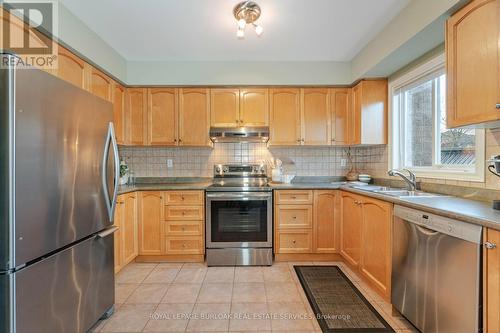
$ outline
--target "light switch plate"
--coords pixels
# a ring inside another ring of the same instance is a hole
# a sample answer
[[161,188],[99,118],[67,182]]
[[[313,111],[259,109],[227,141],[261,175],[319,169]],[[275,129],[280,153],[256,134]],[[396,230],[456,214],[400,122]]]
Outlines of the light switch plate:
[[167,159],[167,168],[173,168],[173,160],[171,159]]
[[341,167],[346,167],[347,165],[347,159],[343,158],[341,160]]

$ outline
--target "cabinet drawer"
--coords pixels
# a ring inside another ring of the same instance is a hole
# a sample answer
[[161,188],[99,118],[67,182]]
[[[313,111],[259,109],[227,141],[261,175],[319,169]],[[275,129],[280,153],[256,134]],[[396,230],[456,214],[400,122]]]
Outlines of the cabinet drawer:
[[278,246],[277,253],[312,253],[312,232],[309,230],[288,230],[286,231],[278,231],[277,236],[277,242]]
[[166,254],[204,254],[204,249],[203,238],[200,236],[193,236],[191,237],[166,237]]
[[276,192],[276,204],[312,204],[313,200],[313,191],[309,190],[280,190]]
[[312,228],[312,205],[278,205],[276,212],[276,221],[278,229],[293,228]]
[[167,205],[203,205],[204,195],[203,191],[169,191],[164,193],[166,198],[165,203]]
[[165,206],[165,218],[168,222],[168,220],[179,220],[188,221],[203,220],[204,214],[203,206]]
[[203,236],[203,225],[202,221],[167,221],[165,229],[165,236],[169,237],[170,236]]

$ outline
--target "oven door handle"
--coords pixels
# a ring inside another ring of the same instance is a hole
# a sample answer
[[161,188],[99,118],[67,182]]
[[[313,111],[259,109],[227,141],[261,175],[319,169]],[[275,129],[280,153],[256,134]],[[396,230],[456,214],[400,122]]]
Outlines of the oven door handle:
[[241,193],[207,193],[206,196],[208,198],[212,198],[233,199],[246,199],[244,198],[253,199],[268,199],[272,197],[272,193],[253,193],[243,192]]

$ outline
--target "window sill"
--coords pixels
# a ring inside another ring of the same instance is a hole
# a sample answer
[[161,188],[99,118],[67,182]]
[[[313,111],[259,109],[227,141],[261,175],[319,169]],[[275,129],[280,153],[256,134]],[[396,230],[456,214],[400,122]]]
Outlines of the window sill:
[[484,173],[480,174],[472,172],[458,171],[437,169],[427,170],[418,169],[412,168],[408,169],[414,172],[417,177],[422,178],[436,179],[447,180],[466,181],[473,182],[485,182],[485,177]]

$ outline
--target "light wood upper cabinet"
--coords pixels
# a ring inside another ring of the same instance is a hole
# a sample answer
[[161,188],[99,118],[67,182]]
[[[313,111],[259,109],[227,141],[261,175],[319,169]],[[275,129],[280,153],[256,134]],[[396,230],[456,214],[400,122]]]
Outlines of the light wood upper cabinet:
[[113,86],[113,98],[114,120],[114,126],[116,139],[118,144],[126,144],[125,132],[126,134],[125,123],[126,116],[125,111],[125,88],[117,83],[116,82]]
[[240,126],[239,111],[239,104],[240,100],[239,93],[239,89],[211,89],[211,126],[218,127],[233,127]]
[[270,89],[270,145],[281,145],[285,146],[296,145],[300,145],[301,141],[300,116],[301,118],[300,99],[300,89]]
[[483,284],[484,324],[484,333],[493,333],[500,332],[500,231],[489,229],[485,229],[484,236],[484,241],[496,245],[496,247],[492,249],[484,249],[483,254]]
[[123,260],[125,265],[129,263],[137,257],[138,253],[138,237],[137,204],[136,193],[128,193],[123,196],[123,215],[122,232]]
[[331,122],[330,99],[329,89],[312,88],[310,89],[301,89],[301,99],[302,103],[301,112],[301,140],[303,145],[329,145],[331,141]]
[[163,197],[161,192],[149,191],[140,192],[139,199],[139,255],[159,255],[163,254],[163,243],[162,239],[163,231]]
[[349,144],[387,144],[387,126],[388,91],[387,80],[362,80],[356,86],[352,88],[352,103],[353,107],[348,118],[349,136]]
[[150,88],[148,92],[147,123],[147,145],[159,145],[164,146],[173,145],[177,145],[178,115],[178,91],[174,88]]
[[500,2],[495,0],[474,0],[457,12],[447,21],[446,42],[447,68],[447,127],[458,127],[500,120],[500,101],[499,82],[500,78],[499,49],[498,43],[500,24]]
[[127,128],[128,132],[127,136],[129,145],[142,145],[146,142],[145,133],[147,133],[146,127],[147,107],[147,89],[139,88],[130,88],[126,90],[127,124]]
[[332,129],[331,136],[332,140],[332,144],[337,145],[344,145],[348,144],[349,140],[348,135],[349,131],[348,127],[349,123],[348,119],[350,111],[350,89],[344,88],[335,88],[330,90],[330,100]]
[[338,231],[337,228],[338,224],[335,217],[336,195],[337,192],[332,190],[316,190],[314,193],[314,211],[313,234],[313,251],[316,253],[338,253],[337,244],[337,236]]
[[340,251],[345,260],[353,266],[357,268],[360,263],[361,255],[361,246],[362,242],[361,238],[362,230],[362,209],[360,197],[346,192],[341,192],[341,238]]
[[62,79],[80,88],[84,89],[88,89],[88,72],[86,69],[88,65],[81,59],[63,47],[59,46],[58,51],[58,61],[57,76]]
[[391,254],[392,238],[391,240],[392,216],[392,204],[382,201],[366,197],[362,197],[362,205],[363,219],[362,228],[362,246],[361,263],[360,268],[362,273],[380,293],[388,299],[390,298],[391,276],[392,259]]
[[103,73],[92,66],[88,65],[90,69],[89,80],[89,89],[91,93],[104,99],[109,101],[113,101],[113,80],[109,77]]
[[239,105],[240,109],[239,118],[240,125],[245,126],[269,126],[269,98],[268,89],[240,89],[240,100]]
[[209,137],[210,119],[210,98],[209,89],[199,88],[193,88],[189,89],[181,88],[179,91],[179,145],[184,146],[211,146],[211,142]]

